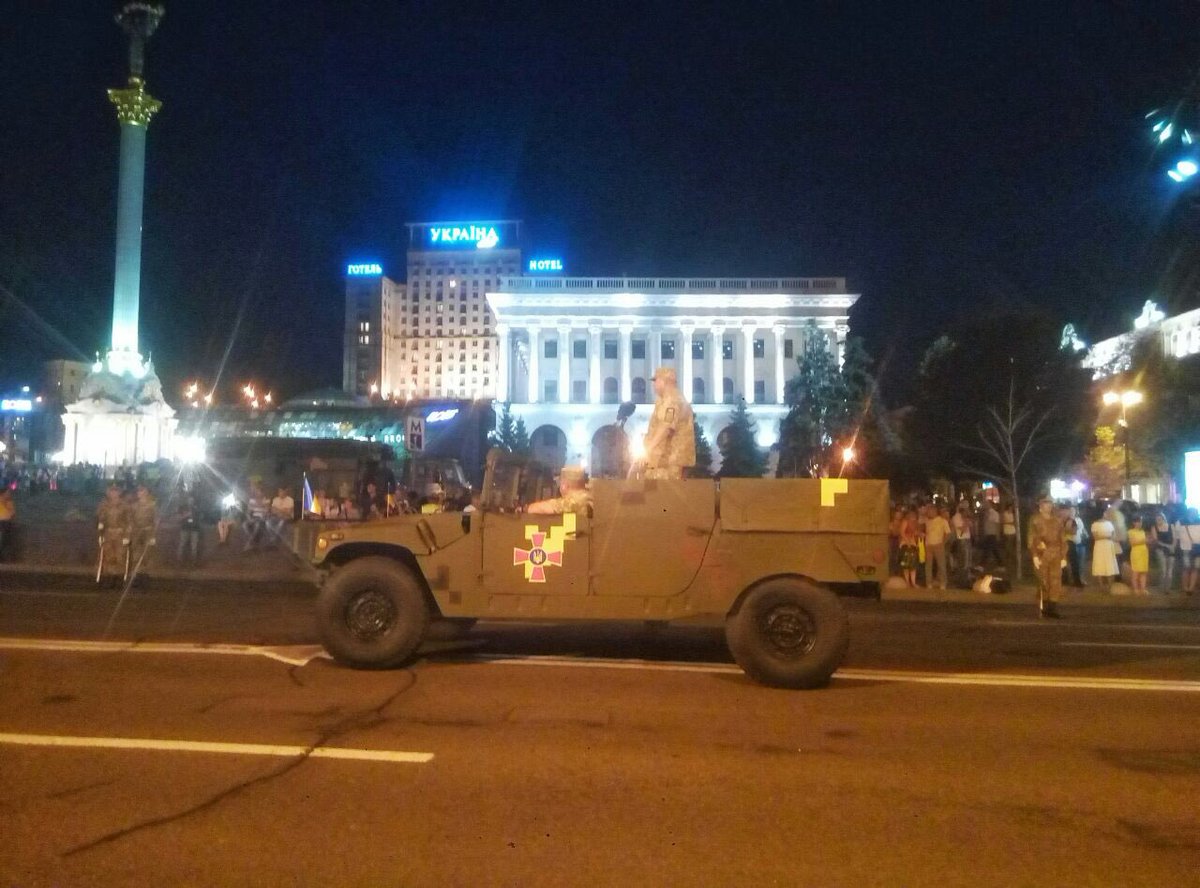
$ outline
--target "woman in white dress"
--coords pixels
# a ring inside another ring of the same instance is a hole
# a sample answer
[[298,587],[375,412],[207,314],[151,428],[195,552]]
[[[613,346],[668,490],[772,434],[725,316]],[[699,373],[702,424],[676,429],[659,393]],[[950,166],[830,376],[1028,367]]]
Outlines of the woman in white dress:
[[1092,562],[1092,575],[1098,580],[1103,591],[1109,591],[1113,577],[1118,576],[1119,572],[1116,557],[1116,545],[1114,540],[1115,528],[1110,518],[1111,509],[1091,525],[1091,532],[1094,542]]

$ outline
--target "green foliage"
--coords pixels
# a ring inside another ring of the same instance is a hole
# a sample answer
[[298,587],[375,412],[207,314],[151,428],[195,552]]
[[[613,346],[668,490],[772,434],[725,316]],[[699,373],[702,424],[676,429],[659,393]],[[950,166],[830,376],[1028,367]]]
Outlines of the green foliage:
[[858,337],[848,338],[841,368],[825,334],[812,320],[803,328],[801,339],[802,351],[797,360],[798,373],[785,386],[785,401],[791,407],[780,426],[779,476],[820,477],[835,473],[841,462],[841,448],[853,445],[860,453],[872,446],[877,450],[879,442],[875,423],[866,421],[871,411],[875,382],[870,371],[870,360]]
[[513,418],[510,403],[505,403],[497,420],[496,428],[489,436],[489,444],[515,454],[527,454],[531,452],[530,442],[523,418]]
[[765,473],[767,461],[765,452],[756,442],[757,428],[749,414],[744,400],[740,400],[731,415],[731,421],[718,439],[718,445],[722,458],[721,468],[717,474],[721,477],[760,477]]
[[711,445],[704,434],[700,425],[697,423],[693,425],[695,441],[696,465],[685,471],[686,477],[699,478],[707,478],[712,476],[712,468],[713,454]]

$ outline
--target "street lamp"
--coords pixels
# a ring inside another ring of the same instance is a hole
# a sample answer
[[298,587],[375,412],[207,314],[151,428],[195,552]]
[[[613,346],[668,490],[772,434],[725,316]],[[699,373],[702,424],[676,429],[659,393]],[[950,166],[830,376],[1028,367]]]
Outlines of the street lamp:
[[1127,408],[1135,406],[1143,401],[1143,394],[1136,390],[1119,391],[1108,391],[1103,394],[1103,401],[1105,405],[1111,406],[1115,404],[1120,404],[1121,410],[1118,424],[1124,430],[1123,441],[1124,471],[1124,481],[1125,493],[1130,493],[1130,463],[1129,440],[1130,432],[1126,414]]

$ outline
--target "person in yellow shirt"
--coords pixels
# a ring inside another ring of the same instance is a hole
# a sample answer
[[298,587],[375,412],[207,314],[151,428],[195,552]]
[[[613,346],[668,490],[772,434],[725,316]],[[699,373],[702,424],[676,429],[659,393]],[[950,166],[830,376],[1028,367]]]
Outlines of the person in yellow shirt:
[[8,547],[11,536],[16,515],[16,508],[12,492],[9,488],[5,487],[0,490],[0,563],[5,560]]

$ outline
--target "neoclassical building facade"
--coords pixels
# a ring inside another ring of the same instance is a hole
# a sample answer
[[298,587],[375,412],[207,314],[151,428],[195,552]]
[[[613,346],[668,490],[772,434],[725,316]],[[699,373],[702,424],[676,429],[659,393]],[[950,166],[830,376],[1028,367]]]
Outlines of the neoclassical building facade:
[[802,330],[811,320],[827,335],[830,350],[840,358],[848,330],[849,312],[859,295],[847,292],[845,278],[644,278],[523,276],[500,278],[498,289],[487,293],[497,341],[495,402],[510,404],[514,415],[523,419],[538,456],[554,465],[573,463],[591,466],[597,434],[616,420],[617,404],[630,400],[639,405],[626,427],[637,445],[647,426],[654,398],[652,376],[659,366],[672,366],[713,449],[734,405],[743,398],[758,428],[758,443],[768,447],[777,440],[779,422],[786,413],[785,384],[794,374],[803,341]]

